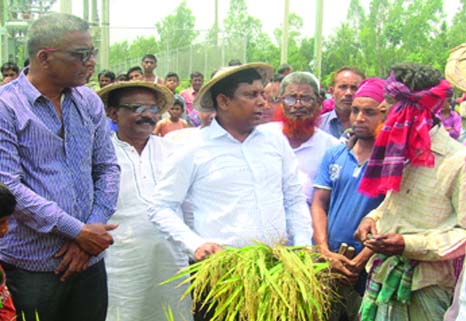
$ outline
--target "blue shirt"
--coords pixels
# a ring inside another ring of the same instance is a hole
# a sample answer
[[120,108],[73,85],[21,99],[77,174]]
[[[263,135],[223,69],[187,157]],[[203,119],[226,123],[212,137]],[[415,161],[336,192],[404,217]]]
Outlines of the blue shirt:
[[340,246],[343,242],[356,248],[357,253],[362,250],[362,246],[358,241],[354,239],[353,235],[363,217],[382,202],[383,197],[371,198],[359,193],[358,188],[366,167],[366,162],[360,167],[352,150],[343,144],[328,149],[324,156],[321,165],[314,183],[314,187],[329,190],[331,190],[330,202],[327,214],[328,218],[328,239],[330,251],[337,252]]
[[330,134],[338,139],[340,138],[340,137],[343,133],[343,128],[341,122],[338,117],[336,113],[335,109],[331,111],[326,113],[324,113],[321,117],[319,127],[322,130]]
[[[72,88],[64,91],[61,103],[63,123],[59,119],[53,104],[32,85],[23,72],[18,79],[0,88],[0,181],[6,184],[17,199],[17,209],[9,220],[10,230],[4,238],[0,239],[0,260],[26,270],[35,271],[53,271],[62,260],[52,258],[66,241],[77,236],[85,223],[106,222],[115,211],[119,185],[119,168],[117,164],[114,148],[111,142],[102,102],[92,90],[85,87]],[[91,257],[90,264],[94,264],[103,257]]]

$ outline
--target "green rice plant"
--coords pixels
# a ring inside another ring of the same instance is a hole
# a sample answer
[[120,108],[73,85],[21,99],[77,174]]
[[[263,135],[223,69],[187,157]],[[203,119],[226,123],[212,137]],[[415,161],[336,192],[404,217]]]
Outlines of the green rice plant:
[[336,297],[335,292],[331,290],[330,282],[334,277],[329,266],[315,250],[303,247],[278,245],[272,247],[260,243],[242,248],[228,248],[182,270],[175,276],[164,283],[182,280],[180,284],[191,282],[182,299],[192,292],[193,304],[214,312],[212,321],[312,321],[322,321],[327,319],[332,299]]

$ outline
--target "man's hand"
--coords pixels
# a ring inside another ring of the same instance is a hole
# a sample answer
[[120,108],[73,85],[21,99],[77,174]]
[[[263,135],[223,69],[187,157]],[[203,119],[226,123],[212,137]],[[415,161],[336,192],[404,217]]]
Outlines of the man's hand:
[[385,233],[387,234],[375,235],[374,234],[373,238],[364,242],[364,246],[377,253],[385,254],[389,256],[396,255],[400,255],[404,252],[405,244],[404,239],[402,235],[394,233]]
[[368,235],[375,235],[377,234],[376,223],[374,219],[370,218],[364,218],[360,223],[355,233],[354,234],[355,239],[359,240],[362,244],[363,243],[368,239]]
[[85,224],[83,228],[76,238],[75,240],[81,248],[89,254],[95,256],[99,254],[110,246],[113,242],[113,237],[107,232],[117,228],[119,226],[116,224],[110,224],[96,223],[94,224]]
[[197,262],[198,261],[202,260],[213,254],[222,250],[221,246],[219,244],[213,243],[206,243],[202,245],[197,249],[196,250],[194,254],[194,258]]
[[357,282],[359,274],[354,271],[354,262],[343,255],[333,252],[329,250],[321,250],[321,254],[326,258],[331,267],[334,272],[339,273],[343,275],[347,278],[349,283],[353,283]]
[[80,248],[76,242],[72,241],[67,241],[63,246],[54,256],[56,258],[63,258],[61,262],[55,271],[55,274],[62,274],[60,279],[63,283],[73,275],[77,273],[82,272],[87,269],[90,256],[84,251]]

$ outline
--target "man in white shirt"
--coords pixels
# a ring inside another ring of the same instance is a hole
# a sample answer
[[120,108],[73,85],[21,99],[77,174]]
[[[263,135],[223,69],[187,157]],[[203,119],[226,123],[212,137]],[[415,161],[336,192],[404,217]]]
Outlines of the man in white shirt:
[[317,78],[309,72],[292,72],[285,77],[280,84],[279,95],[280,106],[275,113],[276,117],[279,122],[270,123],[263,126],[271,126],[276,127],[286,137],[298,159],[299,175],[299,179],[302,185],[308,204],[312,204],[313,189],[313,181],[327,148],[340,144],[339,140],[327,133],[317,127],[319,119],[322,101],[319,92],[319,84]]
[[[223,245],[242,247],[258,241],[272,245],[281,242],[299,245],[310,245],[312,237],[310,214],[297,175],[297,160],[285,137],[280,132],[259,126],[265,102],[263,84],[266,79],[270,79],[273,73],[273,67],[260,63],[251,63],[222,69],[201,89],[194,102],[194,107],[201,112],[216,112],[216,116],[211,125],[201,130],[200,138],[191,147],[175,152],[154,192],[155,205],[150,220],[176,241],[181,243],[198,261],[222,249]],[[192,204],[193,228],[189,228],[175,212],[186,199]]]
[[147,214],[151,204],[151,195],[160,178],[162,170],[169,156],[177,147],[171,142],[151,134],[161,114],[173,104],[173,96],[168,89],[153,83],[152,82],[119,82],[103,88],[99,93],[113,121],[118,124],[118,131],[113,133],[112,139],[121,170],[120,191],[116,211],[110,222],[119,224],[119,229],[113,233],[114,243],[112,250],[107,252],[106,266],[108,275],[109,303],[107,321],[120,320],[136,320],[140,321],[165,320],[163,308],[171,308],[177,321],[192,321],[191,304],[190,299],[179,300],[186,287],[178,287],[174,284],[160,285],[160,282],[167,280],[188,264],[186,255],[160,232],[157,227],[150,223]]

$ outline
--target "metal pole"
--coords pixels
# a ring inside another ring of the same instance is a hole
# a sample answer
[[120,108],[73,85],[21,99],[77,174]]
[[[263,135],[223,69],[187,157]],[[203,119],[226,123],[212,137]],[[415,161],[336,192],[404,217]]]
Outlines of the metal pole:
[[214,34],[215,40],[215,47],[219,46],[218,45],[218,34],[219,30],[218,19],[218,0],[215,0],[215,5],[214,26],[214,30],[215,36]]
[[8,32],[6,28],[6,23],[8,19],[8,0],[1,0],[0,2],[1,10],[1,14],[0,35],[0,63],[6,62],[8,53]]
[[89,0],[83,0],[83,19],[89,22]]
[[60,11],[61,13],[72,14],[72,4],[71,0],[60,0]]
[[101,69],[108,69],[109,63],[109,15],[109,0],[102,0],[102,11],[101,34],[100,58]]
[[287,63],[288,42],[288,25],[289,5],[289,0],[284,0],[284,9],[283,24],[283,28],[281,46],[281,64]]
[[315,63],[313,72],[319,80],[321,78],[322,56],[322,41],[323,23],[323,19],[324,7],[323,0],[316,0],[316,24],[315,28],[314,47],[314,59]]

